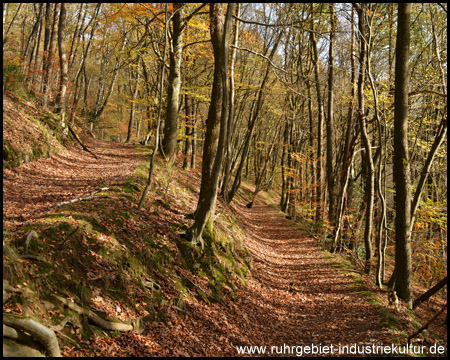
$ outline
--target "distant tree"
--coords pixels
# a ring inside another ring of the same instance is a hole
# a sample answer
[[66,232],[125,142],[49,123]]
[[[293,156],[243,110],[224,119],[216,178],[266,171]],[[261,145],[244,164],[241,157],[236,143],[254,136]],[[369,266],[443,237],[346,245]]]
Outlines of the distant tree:
[[[127,137],[125,141],[128,144],[131,140],[132,136],[132,132],[134,125],[134,120],[136,109],[136,101],[139,88],[140,73],[138,69],[140,65],[141,58],[138,55],[136,70],[130,69],[129,80],[129,84],[131,95],[131,100],[129,120],[128,126]],[[133,79],[134,81],[134,89],[133,86]]]

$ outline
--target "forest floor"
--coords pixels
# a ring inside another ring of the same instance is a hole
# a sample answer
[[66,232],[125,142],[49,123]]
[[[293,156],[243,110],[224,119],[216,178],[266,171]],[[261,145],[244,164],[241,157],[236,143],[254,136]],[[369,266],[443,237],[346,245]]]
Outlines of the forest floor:
[[88,138],[86,144],[95,151],[97,159],[87,152],[82,150],[78,147],[72,146],[70,148],[48,158],[42,158],[32,162],[26,163],[15,169],[3,169],[3,218],[8,226],[19,226],[37,217],[42,217],[60,203],[88,195],[99,188],[123,181],[130,177],[137,165],[143,162],[145,157],[137,153],[133,145],[110,142]]
[[[318,346],[322,352],[311,355],[340,355],[337,349],[339,345],[357,346],[392,345],[392,333],[376,305],[364,298],[364,286],[359,285],[352,276],[333,266],[333,261],[327,258],[315,239],[297,228],[269,203],[268,197],[260,196],[253,208],[247,209],[243,201],[231,205],[238,218],[245,233],[243,242],[252,255],[253,265],[248,285],[238,284],[238,301],[227,298],[220,302],[186,301],[183,313],[172,311],[164,322],[156,321],[147,325],[142,333],[128,332],[106,337],[98,337],[84,343],[84,350],[68,346],[63,351],[63,355],[142,356],[168,356],[187,355],[192,356],[285,355],[300,355],[300,346]],[[124,180],[132,174],[136,166],[144,161],[144,155],[138,154],[132,146],[90,139],[88,144],[98,156],[98,161],[87,153],[74,148],[48,158],[25,164],[13,170],[5,169],[3,175],[3,225],[13,232],[34,218],[43,216],[61,202],[88,195],[95,190]],[[328,345],[336,350],[331,354]]]

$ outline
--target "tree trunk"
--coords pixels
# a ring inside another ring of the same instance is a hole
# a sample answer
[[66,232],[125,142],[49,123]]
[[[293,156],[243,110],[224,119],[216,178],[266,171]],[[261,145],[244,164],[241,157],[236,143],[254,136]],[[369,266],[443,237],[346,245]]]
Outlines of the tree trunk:
[[[255,183],[255,189],[252,198],[251,202],[247,204],[247,208],[251,208],[252,207],[257,195],[262,189],[263,184],[263,180],[266,174],[267,166],[271,157],[276,141],[272,141],[271,145],[264,161],[264,165],[260,171],[255,170],[257,173],[255,177],[256,178]],[[278,135],[278,132],[280,128],[280,123],[282,118],[281,117],[276,126],[275,133],[273,139],[277,139]]]
[[400,3],[398,6],[398,22],[396,48],[395,73],[395,91],[394,134],[394,164],[393,172],[395,188],[395,209],[396,213],[395,224],[396,237],[395,258],[395,268],[396,274],[395,289],[399,297],[410,307],[412,306],[412,277],[411,254],[411,234],[410,230],[411,212],[410,171],[408,145],[408,96],[409,78],[408,80],[409,66],[410,24],[410,18],[411,4],[407,3]]
[[[259,112],[262,106],[263,102],[263,91],[267,83],[269,73],[271,66],[268,62],[264,77],[258,90],[255,96],[257,100],[256,99],[256,104],[252,102],[252,106],[249,117],[249,123],[246,135],[244,142],[244,146],[239,166],[237,171],[235,177],[233,184],[228,196],[228,202],[230,203],[237,191],[240,186],[241,181],[241,177],[244,164],[247,160],[247,157],[249,150],[251,140],[255,126],[259,117]],[[282,32],[280,32],[277,37],[274,44],[270,54],[268,58],[271,61],[278,47],[281,37]]]
[[54,12],[53,23],[51,23],[51,12],[52,6],[50,3],[46,3],[45,21],[44,40],[43,67],[42,65],[43,71],[42,82],[41,86],[42,92],[42,99],[41,103],[44,108],[47,108],[48,102],[48,88],[49,73],[51,65],[51,61],[53,49],[53,41],[54,25],[56,22],[56,3],[54,6]]
[[66,96],[68,81],[68,67],[67,56],[65,46],[65,36],[66,16],[67,12],[65,3],[61,3],[60,14],[58,29],[58,42],[60,62],[60,79],[58,99],[58,108],[61,113],[61,124],[64,130],[66,128],[65,120],[66,110]]
[[181,68],[183,45],[183,32],[185,19],[184,12],[184,3],[173,3],[174,12],[172,21],[173,27],[172,41],[170,55],[170,63],[168,81],[168,95],[164,129],[163,133],[164,135],[162,143],[162,147],[165,157],[171,157],[176,149],[177,143],[178,121],[179,97],[181,85]]
[[[234,37],[233,44],[234,46],[231,51],[230,70],[230,99],[228,121],[228,125],[227,136],[228,134],[225,164],[224,177],[221,192],[224,198],[225,202],[229,203],[229,197],[228,199],[229,191],[229,185],[231,177],[232,155],[232,131],[234,118],[235,102],[235,92],[234,71],[234,67],[236,56],[236,48],[238,44],[239,29],[239,25],[236,19],[234,29]],[[240,3],[237,3],[236,16],[239,17],[240,15]]]
[[414,300],[412,307],[414,309],[422,303],[438,292],[438,291],[446,285],[447,285],[447,276],[446,276],[441,280],[437,283],[437,284],[427,291]]
[[364,93],[364,88],[366,76],[368,40],[366,28],[366,5],[357,6],[357,10],[359,23],[360,43],[360,68],[358,84],[358,114],[359,124],[361,131],[361,137],[363,142],[364,154],[364,164],[361,165],[366,168],[365,198],[366,202],[365,223],[364,237],[365,251],[365,272],[369,274],[371,270],[372,254],[372,244],[371,237],[373,222],[374,193],[375,189],[374,182],[374,166],[372,157],[371,144],[367,129]]
[[[131,141],[132,136],[132,132],[134,125],[134,119],[136,107],[136,100],[139,87],[140,72],[138,71],[140,60],[140,56],[138,59],[138,63],[136,68],[136,72],[135,76],[133,76],[133,70],[130,69],[130,90],[132,93],[131,105],[129,122],[128,126],[127,137],[125,142],[128,143]],[[134,77],[135,83],[134,90],[132,86],[132,81],[133,77]]]
[[[315,77],[318,112],[318,125],[317,132],[318,130],[317,153],[317,178],[319,183],[316,189],[316,199],[317,203],[316,212],[316,220],[320,221],[323,217],[322,210],[322,203],[324,184],[324,174],[322,157],[323,139],[324,106],[323,105],[322,94],[321,94],[319,61],[316,37],[314,24],[314,20],[312,20],[312,28],[310,34],[311,43],[313,54],[312,60],[314,65],[314,71]],[[313,14],[313,4],[311,4],[311,11]]]
[[164,89],[164,77],[167,48],[168,29],[167,28],[168,13],[167,2],[165,5],[165,24],[164,49],[163,57],[161,65],[160,85],[158,114],[156,130],[153,152],[151,157],[149,171],[149,176],[138,206],[139,211],[144,205],[146,198],[148,192],[151,186],[154,168],[154,164],[156,156],[159,146],[159,136],[161,119],[162,109],[162,104]]
[[336,205],[335,182],[333,167],[333,157],[334,135],[334,94],[333,90],[334,78],[334,50],[335,28],[335,22],[334,3],[330,3],[330,19],[331,27],[330,34],[329,57],[328,95],[328,114],[326,124],[326,142],[327,156],[326,160],[327,176],[327,182],[329,198],[329,208],[328,215],[329,223],[333,228],[336,224]]
[[[210,28],[215,60],[214,65],[214,76],[211,100],[208,116],[203,155],[201,188],[200,189],[199,201],[195,215],[195,221],[191,228],[186,231],[186,238],[196,244],[200,243],[203,247],[202,233],[206,226],[212,231],[213,220],[219,179],[227,133],[228,107],[228,85],[227,81],[228,73],[228,48],[229,26],[231,19],[233,4],[229,3],[226,18],[224,12],[224,3],[215,3],[210,5],[210,15],[211,23]],[[215,146],[215,137],[219,137],[217,146]]]
[[[342,159],[342,170],[340,176],[339,187],[339,194],[337,200],[337,209],[336,228],[334,232],[334,238],[331,249],[331,252],[342,250],[342,241],[340,241],[341,233],[345,233],[346,228],[348,228],[348,221],[343,222],[343,216],[345,209],[350,207],[351,203],[353,181],[351,173],[352,162],[355,144],[359,133],[359,129],[357,124],[354,124],[354,108],[357,84],[356,78],[355,59],[356,38],[355,33],[355,10],[352,6],[351,24],[352,30],[351,55],[351,80],[350,101],[347,118],[347,125],[345,135],[344,149]],[[352,137],[355,132],[356,134]]]
[[185,122],[185,143],[183,157],[183,170],[189,169],[192,152],[192,128],[193,130],[192,121],[192,113],[193,115],[192,107],[193,99],[187,94],[185,94],[185,113],[186,117]]

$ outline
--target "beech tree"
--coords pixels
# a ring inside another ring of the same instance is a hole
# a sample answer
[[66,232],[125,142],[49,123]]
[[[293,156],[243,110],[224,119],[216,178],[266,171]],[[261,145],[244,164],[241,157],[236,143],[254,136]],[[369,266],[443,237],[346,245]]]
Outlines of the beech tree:
[[173,30],[171,33],[171,43],[169,55],[169,63],[170,61],[168,80],[168,96],[163,135],[162,148],[166,157],[170,157],[176,149],[178,128],[178,117],[181,82],[181,68],[183,45],[183,37],[185,25],[184,3],[174,3],[173,5],[174,11],[172,17]]
[[60,8],[60,12],[58,30],[58,43],[60,63],[60,80],[58,96],[59,110],[60,108],[62,127],[65,128],[66,126],[65,122],[66,110],[66,102],[67,104],[66,96],[68,81],[68,64],[66,51],[65,44],[65,34],[66,18],[67,14],[66,9],[66,4],[61,2]]
[[395,268],[396,274],[395,289],[399,297],[405,301],[409,307],[412,307],[412,277],[411,254],[411,233],[410,229],[411,211],[410,173],[408,139],[408,100],[409,78],[410,24],[411,8],[411,4],[407,3],[400,3],[398,6],[398,21],[395,62],[395,104],[394,127],[394,159],[395,209],[396,213],[395,224],[396,235],[395,248]]
[[203,150],[202,175],[200,191],[198,203],[195,213],[195,222],[186,232],[187,238],[195,244],[201,243],[203,248],[204,243],[202,237],[203,231],[207,225],[209,229],[212,233],[213,220],[217,195],[218,185],[227,134],[228,108],[228,76],[229,32],[231,16],[233,9],[233,4],[228,4],[227,12],[225,17],[225,7],[223,3],[212,3],[210,6],[210,21],[211,41],[213,46],[214,56],[214,76],[211,97],[211,102],[209,107],[205,140]]

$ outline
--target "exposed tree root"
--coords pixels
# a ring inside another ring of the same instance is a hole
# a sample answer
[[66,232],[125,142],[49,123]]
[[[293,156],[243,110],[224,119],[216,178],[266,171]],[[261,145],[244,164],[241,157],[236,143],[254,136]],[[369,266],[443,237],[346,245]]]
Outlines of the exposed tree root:
[[87,316],[90,321],[95,324],[106,330],[117,331],[125,332],[133,330],[133,326],[128,324],[121,323],[108,321],[103,319],[92,311],[81,307],[76,304],[69,301],[68,300],[56,295],[52,296],[62,303],[70,309],[73,310],[82,315]]
[[41,324],[30,318],[23,318],[19,317],[9,314],[3,314],[3,323],[8,326],[30,334],[43,345],[46,349],[49,355],[53,357],[61,357],[58,341],[54,332],[54,331]]

